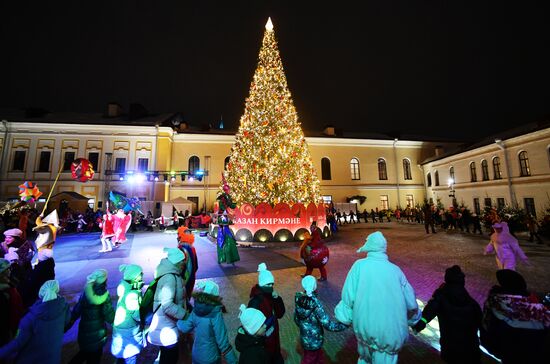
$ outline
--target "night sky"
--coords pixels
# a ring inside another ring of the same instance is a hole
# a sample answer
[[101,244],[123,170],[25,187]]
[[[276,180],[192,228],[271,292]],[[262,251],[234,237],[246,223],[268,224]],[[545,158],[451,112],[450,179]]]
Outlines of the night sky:
[[0,108],[42,107],[52,111],[104,112],[109,101],[119,102],[127,111],[129,103],[140,102],[151,113],[182,112],[191,125],[217,122],[222,114],[226,127],[236,130],[253,75],[267,17],[272,18],[289,86],[304,129],[318,131],[329,123],[348,131],[398,133],[461,138],[476,138],[528,122],[548,119],[550,114],[549,69],[550,32],[544,10],[519,2],[510,7],[494,1],[365,1],[361,7],[342,1],[321,5],[317,2],[255,1],[246,2],[113,0],[57,2],[4,1],[0,8],[2,15],[0,39],[2,57]]

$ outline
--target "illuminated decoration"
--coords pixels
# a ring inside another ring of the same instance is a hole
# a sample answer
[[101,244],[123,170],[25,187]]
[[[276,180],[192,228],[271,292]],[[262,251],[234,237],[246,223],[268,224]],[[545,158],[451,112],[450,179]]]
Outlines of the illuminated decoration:
[[39,198],[42,194],[35,183],[28,181],[27,181],[17,187],[19,187],[19,195],[21,199],[21,201],[31,204],[38,200]]
[[233,231],[237,241],[251,241],[253,240],[262,242],[273,241],[282,241],[303,240],[305,232],[309,230],[311,224],[315,221],[325,237],[329,235],[330,231],[326,221],[325,208],[323,204],[316,205],[312,203],[306,206],[302,204],[298,203],[291,206],[285,203],[281,203],[272,208],[268,203],[262,203],[255,207],[249,204],[244,204],[237,207],[234,211],[233,225],[229,225]]
[[237,205],[267,203],[273,206],[279,203],[317,203],[321,201],[320,185],[308,148],[289,89],[275,38],[271,18],[266,25],[258,63],[250,88],[249,96],[245,101],[245,108],[231,153],[225,174],[228,184],[234,188],[233,198]]
[[93,165],[89,160],[82,158],[78,158],[72,162],[71,167],[71,174],[73,179],[82,182],[86,182],[92,179],[94,175]]

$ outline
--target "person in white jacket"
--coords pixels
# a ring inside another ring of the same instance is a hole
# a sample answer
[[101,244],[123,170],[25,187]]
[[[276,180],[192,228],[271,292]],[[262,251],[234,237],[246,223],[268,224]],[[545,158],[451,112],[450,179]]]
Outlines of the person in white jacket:
[[509,228],[507,222],[494,223],[493,227],[495,231],[491,236],[489,244],[486,246],[484,254],[486,255],[491,253],[495,253],[498,269],[503,269],[516,270],[516,258],[520,259],[525,264],[530,264],[527,257],[518,244],[518,240],[509,232]]
[[364,245],[356,252],[367,252],[367,257],[356,261],[348,273],[342,291],[342,297],[335,309],[335,318],[344,324],[352,325],[357,339],[359,356],[358,363],[391,364],[397,363],[398,353],[408,338],[408,325],[414,325],[421,317],[421,312],[418,307],[413,289],[399,267],[389,261],[386,253],[387,243],[385,238],[381,232],[377,231],[368,236]]

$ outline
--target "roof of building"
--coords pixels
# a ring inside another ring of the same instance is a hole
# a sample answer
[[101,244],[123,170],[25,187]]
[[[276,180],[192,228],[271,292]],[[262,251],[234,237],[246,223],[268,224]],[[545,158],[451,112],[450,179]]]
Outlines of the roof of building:
[[76,192],[70,191],[63,191],[52,196],[51,198],[55,198],[61,195],[67,195],[74,199],[79,200],[88,200],[89,198],[80,194]]
[[[161,126],[170,127],[179,133],[200,134],[234,135],[237,131],[229,129],[219,129],[217,125],[210,124],[192,125],[186,122],[183,113],[179,112],[171,113],[149,114],[137,113],[133,116],[126,114],[115,117],[109,117],[104,114],[98,113],[52,112],[41,109],[31,108],[33,109],[0,109],[0,120],[7,120],[11,122],[45,123],[54,124],[112,125],[141,126]],[[304,136],[309,137],[360,139],[393,140],[397,138],[403,140],[449,143],[463,142],[450,137],[440,138],[420,135],[372,133],[348,131],[335,127],[335,135],[327,135],[321,130],[314,131],[310,130],[304,130]]]
[[479,148],[485,146],[495,143],[495,140],[499,139],[504,141],[515,137],[550,128],[550,120],[543,120],[545,121],[533,122],[518,126],[514,128],[498,132],[471,143],[466,143],[461,145],[438,156],[430,157],[420,163],[424,164],[445,158],[454,155]]

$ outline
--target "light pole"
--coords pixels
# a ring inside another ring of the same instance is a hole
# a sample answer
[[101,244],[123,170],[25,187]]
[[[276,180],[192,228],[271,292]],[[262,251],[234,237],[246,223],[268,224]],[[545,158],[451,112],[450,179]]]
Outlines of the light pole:
[[448,180],[449,194],[448,196],[452,198],[452,204],[455,208],[457,206],[455,192],[454,186],[455,182],[453,178],[449,178]]

